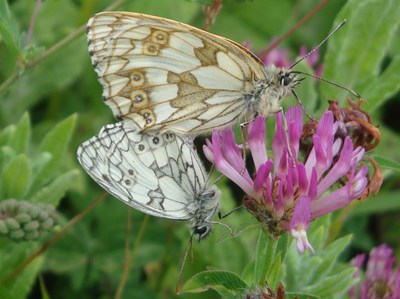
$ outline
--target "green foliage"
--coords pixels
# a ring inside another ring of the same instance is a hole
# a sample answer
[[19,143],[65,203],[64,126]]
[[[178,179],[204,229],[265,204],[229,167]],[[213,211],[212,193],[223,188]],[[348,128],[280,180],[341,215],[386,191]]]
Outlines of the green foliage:
[[[110,196],[77,224],[44,254],[37,258],[9,284],[0,284],[0,298],[113,298],[125,265],[124,246],[127,237],[131,252],[131,265],[122,298],[233,298],[267,285],[274,289],[282,282],[288,298],[343,298],[352,282],[354,270],[343,262],[361,249],[368,250],[376,243],[392,239],[392,247],[400,248],[397,236],[397,227],[391,224],[386,231],[374,224],[397,219],[400,208],[398,185],[400,165],[398,153],[400,127],[388,125],[397,119],[400,85],[398,78],[400,67],[398,37],[400,18],[400,0],[342,0],[331,1],[280,45],[279,49],[288,49],[290,59],[295,60],[302,45],[310,49],[317,44],[343,19],[347,19],[347,24],[320,49],[324,78],[353,89],[362,95],[366,102],[362,107],[373,116],[373,123],[378,124],[382,134],[381,143],[372,155],[382,167],[386,182],[376,198],[366,200],[330,220],[323,219],[313,223],[308,235],[317,254],[299,254],[288,234],[273,242],[245,210],[239,211],[221,220],[234,229],[234,237],[223,227],[217,225],[211,236],[204,242],[193,244],[193,262],[185,264],[182,289],[185,293],[177,297],[175,289],[181,262],[189,237],[188,229],[181,223],[150,217],[148,221],[141,212],[131,211],[132,231],[126,232],[127,206]],[[26,40],[34,8],[35,1],[18,0],[12,1],[0,0],[0,200],[13,198],[59,206],[61,198],[65,198],[58,213],[60,223],[66,222],[83,210],[104,191],[77,167],[75,152],[80,143],[96,134],[102,126],[113,121],[111,113],[101,100],[101,87],[90,63],[83,26],[94,13],[104,10],[113,2],[104,0],[94,1],[42,1],[33,28],[31,41]],[[255,53],[264,48],[275,38],[281,36],[316,5],[313,1],[279,1],[269,0],[235,1],[226,1],[210,31],[239,42],[251,42]],[[211,1],[136,0],[124,2],[115,9],[153,14],[202,27],[205,21],[200,5]],[[337,99],[343,107],[349,94],[343,90],[312,78],[307,78],[296,91],[307,109],[317,117],[326,109],[326,99]],[[42,242],[14,242],[3,237],[0,241],[0,282],[36,250]],[[225,214],[239,204],[242,196],[226,179],[219,179],[218,184],[222,192],[222,208]],[[304,62],[294,69],[310,73],[314,72]],[[268,136],[273,133],[275,119],[271,115]],[[292,98],[282,104],[287,107],[296,103]],[[349,249],[350,239],[346,233],[351,233],[354,237]],[[142,225],[144,233],[139,239]]]
[[[5,230],[0,238],[0,267],[5,270],[0,273],[0,280],[4,279],[10,275],[14,268],[30,255],[38,245],[32,241],[28,242],[16,243],[4,237],[8,234],[11,239],[36,239],[45,231],[51,230],[54,215],[50,215],[47,207],[42,203],[49,203],[54,206],[58,204],[61,199],[77,177],[77,170],[72,170],[64,173],[60,170],[61,158],[65,155],[69,141],[71,137],[76,120],[76,115],[60,122],[47,132],[39,146],[31,138],[31,125],[29,116],[26,112],[16,125],[9,125],[0,132],[0,203],[3,207],[0,218],[11,228],[14,221],[17,226],[14,231]],[[37,258],[21,273],[10,283],[3,287],[0,292],[4,292],[4,299],[9,295],[16,299],[26,297],[43,264],[43,258]],[[6,206],[7,199],[16,199]]]
[[378,164],[379,164],[381,168],[386,169],[395,170],[399,172],[400,170],[400,163],[393,161],[381,156],[374,156],[374,158]]
[[199,292],[207,290],[209,288],[213,288],[218,291],[222,292],[225,296],[230,293],[232,293],[228,296],[235,296],[242,295],[246,289],[250,288],[249,287],[246,282],[241,279],[238,275],[232,272],[219,270],[213,270],[201,272],[195,275],[189,280],[185,284],[184,288],[186,292]]
[[2,171],[1,181],[2,193],[2,198],[10,198],[13,196],[17,198],[23,198],[29,189],[29,180],[31,177],[31,171],[30,162],[24,154],[20,154],[6,164]]
[[283,283],[290,299],[299,296],[299,298],[341,298],[356,281],[353,277],[355,269],[349,265],[338,263],[338,257],[349,245],[351,240],[350,236],[340,238],[330,244],[326,243],[326,237],[330,224],[329,217],[315,221],[307,233],[312,236],[311,243],[318,249],[315,255],[308,253],[299,255],[294,242],[288,247],[288,234],[284,235],[277,240],[272,240],[264,231],[260,232],[254,259],[249,268],[253,268],[253,275],[249,278],[247,274],[240,276],[234,273],[221,270],[211,270],[198,273],[189,279],[185,284],[183,290],[187,292],[201,292],[210,288],[214,289],[225,298],[233,298],[244,295],[251,290],[268,287],[276,291],[279,282]]
[[[361,95],[365,95],[367,101],[371,103],[373,108],[377,108],[379,104],[399,90],[400,84],[388,84],[388,81],[381,78],[383,76],[391,82],[399,80],[394,80],[393,73],[396,69],[399,71],[398,59],[395,55],[386,70],[382,70],[382,63],[389,50],[392,40],[397,38],[395,34],[400,22],[400,9],[398,0],[391,0],[383,2],[378,0],[357,0],[348,2],[337,16],[334,25],[345,19],[349,20],[345,27],[330,41],[324,62],[325,68],[325,75],[335,82],[343,82],[346,86],[357,90]],[[324,96],[330,98],[334,95],[338,98],[345,98],[346,92],[325,84],[322,88]],[[374,94],[375,89],[383,91],[386,93]],[[371,92],[375,97],[370,99]],[[389,71],[391,75],[385,73]],[[383,89],[382,83],[386,88]]]
[[0,33],[5,44],[8,49],[13,56],[19,56],[21,49],[20,38],[20,34],[17,21],[12,15],[9,8],[8,4],[6,0],[0,0]]
[[21,119],[17,125],[11,125],[7,127],[0,133],[1,145],[1,152],[0,159],[1,163],[0,174],[1,198],[5,199],[10,198],[16,198],[20,199],[27,198],[35,198],[36,201],[50,203],[57,205],[72,181],[77,172],[73,171],[61,174],[59,170],[62,159],[65,155],[76,121],[76,116],[74,115],[62,121],[53,127],[44,137],[36,152],[31,150],[31,127],[28,114],[25,114]]

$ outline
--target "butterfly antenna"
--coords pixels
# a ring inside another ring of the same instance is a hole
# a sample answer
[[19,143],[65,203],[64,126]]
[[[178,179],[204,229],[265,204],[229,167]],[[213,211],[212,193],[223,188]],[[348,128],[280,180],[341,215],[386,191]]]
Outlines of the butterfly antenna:
[[217,183],[220,179],[224,177],[224,175],[220,174],[222,175],[217,176],[219,177],[215,179],[212,183],[212,184],[209,185],[213,185]]
[[[339,84],[323,78],[319,76],[312,74],[304,72],[298,71],[292,71],[292,73],[306,75],[324,82],[339,88],[344,90],[348,92],[359,99],[362,99],[361,95],[359,94],[355,91],[349,88]],[[300,101],[297,96],[296,94],[295,96],[299,103]],[[308,117],[308,114],[307,115]]]
[[330,34],[326,37],[315,47],[309,52],[297,61],[290,66],[289,69],[291,69],[301,62],[302,61],[307,58],[311,55],[317,50],[328,40],[346,23],[346,20],[343,20]]
[[208,184],[209,181],[211,177],[212,172],[214,169],[215,165],[216,164],[212,163],[211,167],[208,173],[208,176],[207,177],[205,186],[211,186],[216,184],[220,179],[224,177],[224,175],[222,175],[222,174],[217,177],[219,178],[217,178],[210,184]]
[[189,251],[192,246],[192,242],[194,235],[194,231],[191,235],[187,245],[186,248],[184,256],[180,269],[177,283],[176,288],[176,294],[180,294],[181,291],[180,286],[183,273],[187,258]]
[[218,212],[218,218],[221,219],[225,218],[235,212],[243,208],[244,206],[243,204],[234,208],[226,214],[224,215],[221,214],[221,212]]
[[[207,186],[209,181],[210,181],[211,175],[214,169],[214,163],[212,163],[210,170],[209,170],[207,175],[206,182],[205,186]],[[209,185],[211,185],[215,184],[215,182],[219,180],[219,178],[213,182],[214,183]]]

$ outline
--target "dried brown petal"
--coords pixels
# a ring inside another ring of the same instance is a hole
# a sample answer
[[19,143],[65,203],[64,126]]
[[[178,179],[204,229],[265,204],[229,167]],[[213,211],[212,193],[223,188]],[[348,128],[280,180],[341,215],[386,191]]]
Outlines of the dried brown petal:
[[335,100],[329,101],[329,109],[333,112],[335,119],[344,123],[346,130],[346,135],[351,137],[353,141],[354,147],[361,146],[367,151],[369,151],[377,146],[380,140],[380,133],[378,128],[371,123],[371,118],[369,114],[365,111],[361,109],[361,104],[365,101],[361,99],[356,103],[353,99],[348,99],[348,102],[351,108],[340,108],[338,102]]
[[360,199],[368,198],[371,193],[375,196],[378,193],[383,182],[383,175],[379,165],[373,158],[368,158],[367,160],[371,163],[374,169],[374,171],[372,177],[369,181],[368,187],[365,189],[364,193],[361,197]]

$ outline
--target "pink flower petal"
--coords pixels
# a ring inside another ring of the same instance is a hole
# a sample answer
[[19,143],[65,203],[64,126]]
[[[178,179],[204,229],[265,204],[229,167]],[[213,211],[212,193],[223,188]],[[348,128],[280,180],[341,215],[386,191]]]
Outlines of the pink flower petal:
[[212,141],[214,152],[215,166],[217,170],[229,178],[233,181],[245,192],[252,197],[254,195],[253,188],[253,182],[250,178],[246,168],[247,175],[242,175],[225,160],[222,154],[220,145],[220,141],[218,133],[215,130],[212,136]]
[[248,144],[252,155],[256,170],[258,170],[260,166],[264,164],[268,159],[266,148],[266,134],[265,117],[258,116],[253,122],[249,124],[249,131]]
[[346,137],[343,147],[340,154],[339,160],[334,164],[332,168],[318,184],[318,189],[317,196],[319,196],[325,192],[329,188],[338,180],[348,172],[351,166],[351,161],[353,149],[353,144],[350,138]]

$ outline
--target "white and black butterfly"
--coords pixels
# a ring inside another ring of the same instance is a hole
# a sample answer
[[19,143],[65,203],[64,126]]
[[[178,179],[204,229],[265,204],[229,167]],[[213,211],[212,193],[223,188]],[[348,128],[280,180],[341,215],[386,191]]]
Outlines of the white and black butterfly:
[[205,238],[210,232],[212,228],[211,220],[215,214],[219,212],[219,204],[220,192],[215,185],[208,187],[207,182],[208,176],[199,157],[193,147],[192,143],[187,141],[183,138],[170,133],[139,133],[139,129],[120,123],[107,125],[101,129],[98,135],[86,141],[78,148],[77,157],[80,163],[88,174],[107,191],[128,205],[145,213],[154,216],[178,220],[188,220],[191,224],[192,232],[199,240]]
[[194,136],[231,125],[243,117],[252,119],[257,115],[265,116],[281,111],[280,101],[301,81],[296,73],[283,68],[278,68],[272,65],[266,68],[260,60],[248,50],[235,42],[182,23],[158,17],[135,13],[123,12],[104,12],[96,15],[90,19],[87,25],[88,46],[94,68],[103,87],[103,98],[117,119],[138,127],[143,132],[156,131],[172,131],[180,134]]

